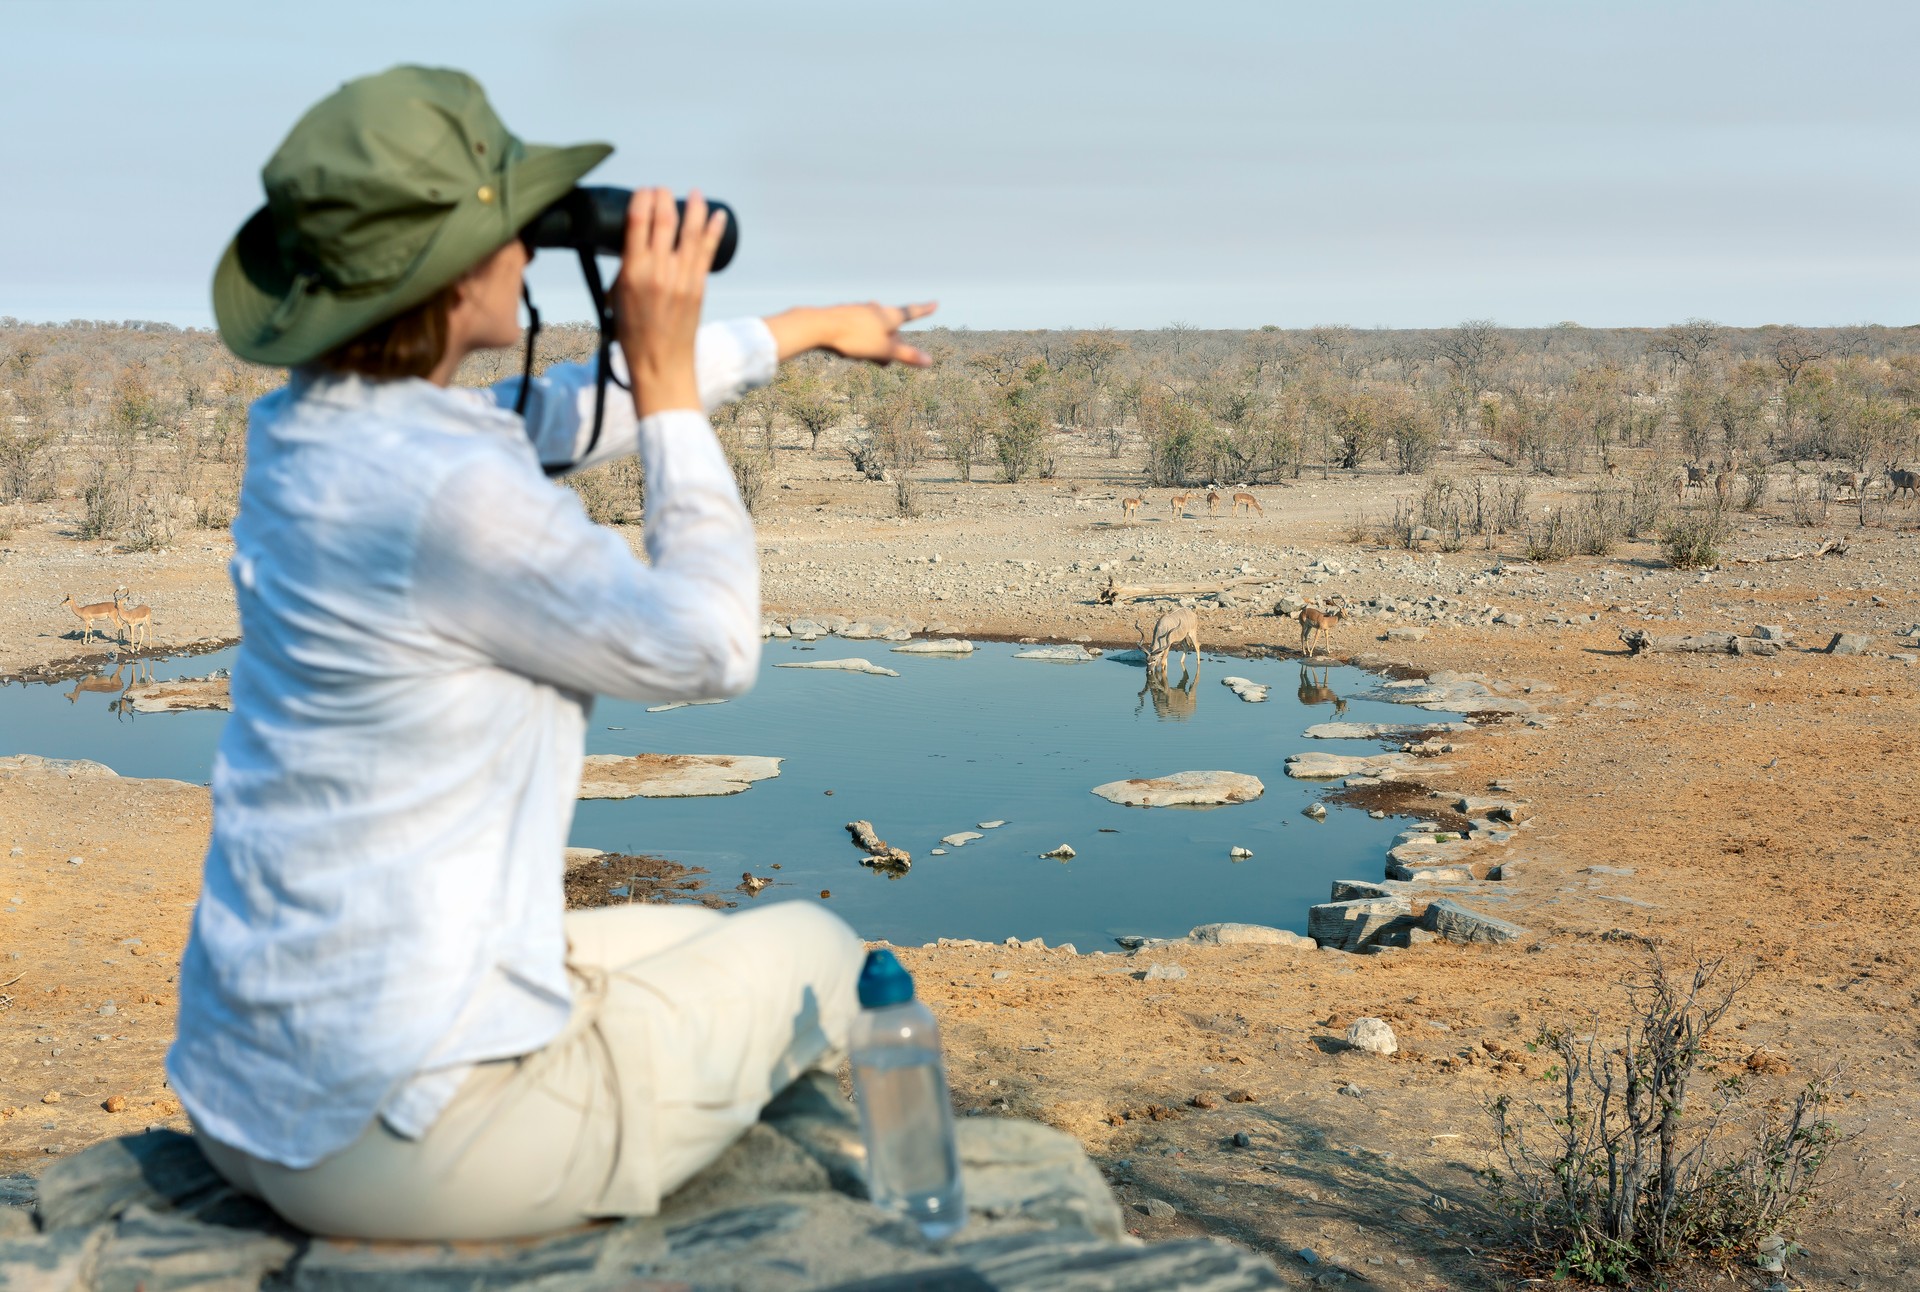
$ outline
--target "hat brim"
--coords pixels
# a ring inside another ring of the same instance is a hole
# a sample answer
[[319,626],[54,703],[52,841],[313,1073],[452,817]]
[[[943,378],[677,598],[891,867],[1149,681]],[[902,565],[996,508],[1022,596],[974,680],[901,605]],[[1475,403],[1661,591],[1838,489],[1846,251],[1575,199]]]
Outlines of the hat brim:
[[223,340],[241,359],[272,366],[299,366],[315,360],[374,325],[424,301],[502,245],[613,151],[609,144],[593,143],[564,147],[525,145],[523,154],[507,165],[490,200],[482,201],[477,190],[453,207],[418,258],[395,282],[373,289],[339,293],[285,263],[267,207],[254,212],[228,246],[216,269],[212,287],[214,315]]

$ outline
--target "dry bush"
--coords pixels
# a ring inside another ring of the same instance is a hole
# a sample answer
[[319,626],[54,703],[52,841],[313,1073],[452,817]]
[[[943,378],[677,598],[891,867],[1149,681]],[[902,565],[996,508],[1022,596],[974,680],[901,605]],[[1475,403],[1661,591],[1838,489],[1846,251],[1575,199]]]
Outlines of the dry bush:
[[590,518],[598,524],[615,524],[627,522],[644,506],[644,480],[638,459],[630,457],[565,476],[563,482],[580,496]]
[[1718,564],[1731,532],[1731,527],[1724,509],[1716,504],[1684,513],[1676,517],[1662,529],[1660,540],[1663,556],[1673,568],[1684,570],[1707,568]]
[[1595,1027],[1547,1029],[1527,1048],[1550,1055],[1554,1065],[1543,1078],[1551,1096],[1523,1101],[1504,1095],[1490,1103],[1498,1163],[1483,1173],[1496,1205],[1513,1219],[1523,1252],[1560,1277],[1619,1284],[1660,1277],[1689,1259],[1751,1264],[1763,1242],[1786,1236],[1815,1199],[1819,1176],[1842,1138],[1825,1113],[1834,1074],[1814,1078],[1790,1101],[1756,1098],[1743,1073],[1721,1078],[1699,1099],[1694,1093],[1714,1030],[1752,976],[1752,969],[1731,969],[1721,959],[1697,959],[1690,972],[1675,976],[1652,948],[1643,972],[1624,986],[1633,1013],[1625,1034],[1614,1044],[1598,1040]]

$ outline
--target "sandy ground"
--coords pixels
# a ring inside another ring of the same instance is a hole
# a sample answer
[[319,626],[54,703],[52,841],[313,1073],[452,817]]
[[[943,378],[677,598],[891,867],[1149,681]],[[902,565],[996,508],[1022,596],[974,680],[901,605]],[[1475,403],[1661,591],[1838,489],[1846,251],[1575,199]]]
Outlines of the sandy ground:
[[[1148,612],[1095,605],[1104,581],[1202,578],[1247,566],[1277,579],[1260,600],[1201,612],[1207,645],[1295,647],[1298,626],[1267,612],[1274,592],[1447,599],[1424,641],[1377,641],[1406,615],[1367,614],[1335,629],[1331,649],[1424,670],[1451,668],[1533,683],[1544,721],[1476,727],[1432,788],[1475,793],[1504,780],[1538,812],[1499,912],[1531,933],[1500,948],[1426,946],[1379,958],[1241,947],[1097,955],[1005,948],[914,949],[907,957],[947,1029],[957,1104],[971,1113],[1033,1115],[1077,1133],[1108,1172],[1142,1236],[1221,1233],[1271,1253],[1297,1282],[1344,1274],[1349,1287],[1513,1287],[1515,1274],[1485,1252],[1484,1194],[1472,1175],[1489,1161],[1488,1098],[1539,1095],[1543,1063],[1524,1044],[1546,1025],[1617,1027],[1643,934],[1679,961],[1698,951],[1756,960],[1760,972],[1713,1043],[1716,1063],[1770,1095],[1838,1063],[1837,1120],[1857,1136],[1840,1155],[1788,1287],[1882,1289],[1920,1285],[1914,1008],[1916,680],[1897,633],[1920,618],[1920,509],[1893,510],[1894,529],[1853,530],[1848,509],[1816,532],[1771,515],[1742,518],[1735,555],[1806,550],[1829,532],[1852,541],[1844,557],[1725,567],[1707,578],[1665,569],[1649,544],[1529,570],[1481,550],[1413,554],[1348,543],[1352,516],[1383,517],[1416,483],[1380,474],[1259,489],[1264,516],[1172,519],[1164,490],[1149,491],[1145,522],[1123,526],[1117,499],[1139,482],[1100,457],[1071,460],[1064,480],[1016,486],[929,483],[918,519],[892,519],[889,487],[852,481],[839,462],[790,452],[761,518],[769,613],[903,617],[972,634],[1125,642]],[[0,1173],[148,1124],[180,1122],[159,1070],[209,811],[204,789],[167,782],[20,774],[1,777],[0,989]],[[0,674],[69,674],[102,657],[58,600],[103,598],[118,582],[155,607],[157,650],[236,634],[222,533],[193,533],[167,554],[128,556],[76,541],[54,505],[0,551]],[[1626,655],[1617,631],[1745,630],[1756,622],[1788,626],[1798,643],[1774,658]],[[1347,1051],[1337,1039],[1360,1016],[1389,1019],[1403,1048],[1392,1060]],[[1869,654],[1839,657],[1802,649],[1841,631],[1869,634]],[[1140,981],[1150,962],[1180,963],[1184,979]],[[1324,557],[1342,574],[1301,587],[1302,572]],[[1486,623],[1488,610],[1525,615],[1525,627]],[[1746,1270],[1715,1286],[1766,1286]],[[1146,1215],[1148,1198],[1172,1204],[1171,1218]]]

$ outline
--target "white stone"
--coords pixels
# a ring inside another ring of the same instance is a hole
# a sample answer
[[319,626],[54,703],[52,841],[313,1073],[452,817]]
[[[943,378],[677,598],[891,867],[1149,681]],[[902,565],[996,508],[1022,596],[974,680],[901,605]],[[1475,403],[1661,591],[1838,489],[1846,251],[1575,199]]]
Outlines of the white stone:
[[686,707],[692,707],[722,704],[727,702],[723,699],[710,699],[706,700],[684,701],[669,702],[658,705],[650,706],[645,710],[649,713],[657,713],[666,712]]
[[1386,1056],[1396,1053],[1398,1049],[1397,1040],[1390,1026],[1383,1019],[1368,1017],[1359,1019],[1348,1027],[1345,1036],[1348,1047],[1372,1054]]
[[1006,824],[1006,820],[992,820],[977,823],[978,828],[982,830],[988,830],[1000,828]]
[[951,639],[913,641],[892,647],[892,653],[899,653],[935,655],[967,655],[973,653],[975,647],[971,641]]
[[1063,843],[1055,848],[1039,854],[1043,858],[1065,860],[1073,859],[1077,854],[1070,845]]
[[1078,644],[1057,645],[1034,647],[1016,652],[1013,658],[1044,660],[1058,662],[1085,662],[1098,657],[1095,653]]
[[1222,683],[1235,693],[1241,700],[1251,703],[1263,702],[1268,698],[1269,687],[1242,677],[1230,676],[1222,679]]
[[590,755],[584,759],[579,799],[670,798],[733,795],[746,791],[753,782],[778,776],[782,758],[757,756],[640,754],[636,756]]
[[1241,846],[1235,846],[1230,849],[1230,857],[1237,859],[1243,859],[1250,858],[1254,855],[1251,850]]
[[1206,806],[1242,803],[1258,798],[1265,792],[1263,783],[1252,775],[1226,771],[1183,771],[1160,777],[1135,778],[1107,783],[1093,788],[1092,793],[1119,804],[1139,807]]
[[880,666],[861,658],[847,658],[843,659],[777,663],[776,668],[831,670],[895,677],[900,676],[897,671]]
[[940,843],[955,848],[963,847],[967,843],[984,837],[981,833],[973,831],[961,831],[942,837]]

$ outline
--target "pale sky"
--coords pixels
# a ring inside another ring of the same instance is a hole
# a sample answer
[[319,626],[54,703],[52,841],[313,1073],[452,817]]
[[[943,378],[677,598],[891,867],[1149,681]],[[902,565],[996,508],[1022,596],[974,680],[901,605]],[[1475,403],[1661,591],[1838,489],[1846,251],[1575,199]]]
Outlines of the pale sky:
[[[975,328],[1089,326],[1439,326],[1478,316],[1510,324],[1659,325],[1697,314],[1733,324],[1920,323],[1920,99],[1911,84],[1920,8],[1910,0],[1590,2],[1156,3],[596,3],[391,0],[302,4],[119,0],[0,0],[0,315],[211,321],[206,287],[221,246],[261,199],[257,171],[302,111],[345,79],[407,61],[462,67],[482,81],[508,126],[528,141],[615,143],[597,183],[700,185],[740,211],[743,249],[711,291],[710,314],[834,300],[940,298],[938,322]],[[575,267],[551,256],[535,264],[535,294],[552,318],[584,317]]]

